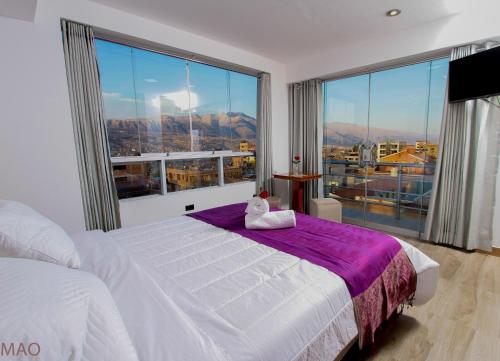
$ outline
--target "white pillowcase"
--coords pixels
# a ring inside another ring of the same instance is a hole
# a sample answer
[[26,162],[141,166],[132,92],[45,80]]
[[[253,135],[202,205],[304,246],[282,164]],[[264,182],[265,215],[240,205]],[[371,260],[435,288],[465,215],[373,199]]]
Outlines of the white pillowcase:
[[72,268],[80,268],[80,258],[72,240],[61,227],[45,217],[41,215],[31,208],[19,202],[0,200],[0,253],[2,256],[34,259],[53,263]]
[[44,262],[12,258],[0,258],[0,339],[8,348],[13,342],[15,350],[19,350],[19,345],[24,345],[25,352],[17,353],[17,357],[8,357],[7,353],[0,354],[0,360],[22,360],[43,361],[66,360],[109,361],[138,361],[137,355],[121,316],[107,287],[100,279],[89,273],[58,266]]

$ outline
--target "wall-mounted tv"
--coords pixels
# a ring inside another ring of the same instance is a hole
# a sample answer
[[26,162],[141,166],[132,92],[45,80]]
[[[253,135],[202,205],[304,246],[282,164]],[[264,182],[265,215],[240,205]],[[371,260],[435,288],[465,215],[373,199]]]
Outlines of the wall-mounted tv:
[[500,46],[499,46],[465,57],[455,60],[449,62],[449,80],[448,97],[450,102],[456,102],[485,97],[494,96],[500,94]]

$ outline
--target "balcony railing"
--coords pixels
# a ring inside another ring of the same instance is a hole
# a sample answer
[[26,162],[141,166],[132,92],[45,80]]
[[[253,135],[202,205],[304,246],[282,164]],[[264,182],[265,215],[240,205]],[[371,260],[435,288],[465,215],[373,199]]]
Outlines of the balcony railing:
[[217,151],[213,152],[192,152],[165,154],[145,154],[140,156],[112,157],[113,173],[119,199],[129,198],[152,195],[165,195],[175,192],[205,187],[220,186],[231,183],[255,181],[255,155],[251,152]]
[[[323,180],[325,197],[333,197],[345,202],[348,208],[350,203],[358,210],[365,205],[369,206],[371,212],[375,214],[393,214],[394,224],[401,224],[402,211],[406,212],[405,217],[414,217],[420,220],[426,216],[431,194],[435,168],[435,163],[376,163],[374,167],[360,167],[358,162],[343,160],[333,160],[329,159],[323,161],[324,176]],[[392,212],[388,212],[387,208],[392,209]],[[360,204],[359,208],[354,204]]]

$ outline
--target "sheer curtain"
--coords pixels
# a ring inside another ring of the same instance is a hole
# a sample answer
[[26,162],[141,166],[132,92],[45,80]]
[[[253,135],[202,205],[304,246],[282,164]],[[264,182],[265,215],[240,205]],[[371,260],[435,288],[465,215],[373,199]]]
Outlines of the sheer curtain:
[[102,99],[96,56],[94,37],[91,27],[62,19],[61,24],[62,28],[65,59],[72,118],[83,204],[86,226],[88,230],[99,229],[107,231],[120,227],[119,204],[113,179],[108,140],[105,121],[103,116]]
[[262,190],[268,191],[271,195],[274,193],[272,169],[273,169],[272,160],[272,117],[271,94],[271,76],[267,73],[261,73],[258,78],[257,114],[257,148],[256,191],[257,195]]
[[[497,107],[487,99],[445,104],[439,142],[440,148],[436,169],[433,192],[431,197],[424,235],[424,239],[443,244],[464,248],[469,250],[476,249],[491,250],[492,238],[492,226],[495,196],[495,188],[498,165],[498,128],[500,121],[497,117]],[[451,61],[472,54],[477,50],[475,45],[454,48],[451,55]]]
[[[302,172],[307,173],[319,173],[320,169],[322,143],[323,91],[322,81],[318,79],[313,79],[289,85],[289,114],[290,158],[298,154],[301,158]],[[309,213],[309,204],[311,199],[318,197],[320,184],[317,180],[306,182],[304,193],[304,207],[305,213]],[[292,164],[290,159],[290,171],[292,171]]]

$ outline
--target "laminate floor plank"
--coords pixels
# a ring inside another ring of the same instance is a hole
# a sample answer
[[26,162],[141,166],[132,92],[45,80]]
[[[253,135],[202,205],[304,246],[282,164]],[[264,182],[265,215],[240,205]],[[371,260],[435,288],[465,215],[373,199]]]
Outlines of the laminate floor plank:
[[435,297],[425,305],[405,309],[404,314],[393,319],[385,325],[374,348],[368,351],[358,351],[355,345],[342,360],[347,361],[480,361],[500,361],[500,258],[484,254],[467,252],[409,239],[404,239],[441,264],[440,265],[439,279]]

